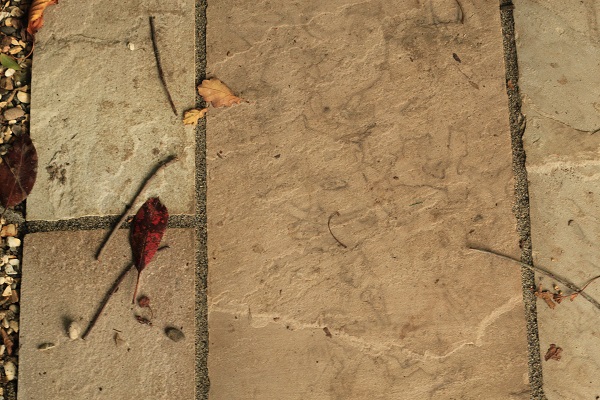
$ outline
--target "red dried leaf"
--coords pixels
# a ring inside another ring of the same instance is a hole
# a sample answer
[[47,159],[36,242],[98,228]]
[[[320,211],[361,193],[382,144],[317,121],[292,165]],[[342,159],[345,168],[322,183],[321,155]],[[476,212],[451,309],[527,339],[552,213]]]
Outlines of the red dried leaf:
[[2,163],[0,163],[0,204],[6,208],[15,206],[25,199],[31,191],[36,180],[38,159],[36,150],[28,135],[23,134],[16,137],[9,151],[2,158]]
[[43,25],[43,14],[46,8],[51,5],[57,4],[59,0],[34,0],[30,6],[28,18],[28,24],[27,31],[33,36]]
[[131,242],[134,264],[138,272],[137,281],[132,303],[135,303],[140,276],[141,273],[151,260],[157,251],[163,235],[166,229],[169,215],[166,207],[162,204],[158,198],[150,198],[144,204],[137,213],[134,219],[132,227]]

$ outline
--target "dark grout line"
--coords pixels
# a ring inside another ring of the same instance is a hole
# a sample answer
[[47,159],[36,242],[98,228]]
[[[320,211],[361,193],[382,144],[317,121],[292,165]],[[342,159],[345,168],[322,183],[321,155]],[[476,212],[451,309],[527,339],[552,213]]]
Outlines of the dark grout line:
[[[195,161],[196,165],[195,171],[196,209],[196,223],[198,227],[196,243],[195,298],[195,314],[196,320],[195,343],[195,383],[196,387],[195,400],[208,400],[208,396],[210,383],[208,373],[208,354],[209,348],[208,333],[207,282],[208,269],[207,240],[206,190],[207,186],[206,175],[206,119],[202,118],[199,122],[196,131]],[[206,77],[206,16],[207,0],[195,0],[196,49],[195,50],[196,80],[198,84]],[[203,99],[196,92],[196,105],[199,107],[203,106]]]
[[[24,230],[25,234],[45,232],[76,231],[86,230],[109,229],[113,227],[121,216],[89,216],[64,220],[50,221],[38,220],[26,221],[24,224]],[[169,217],[168,228],[194,228],[198,227],[195,215],[173,215]],[[121,229],[130,228],[130,222],[126,222],[121,225]]]
[[[522,250],[521,255],[521,261],[527,264],[533,265],[528,185],[526,165],[526,156],[522,139],[525,129],[525,118],[521,112],[521,99],[518,86],[519,75],[513,11],[514,7],[511,0],[500,0],[500,13],[502,28],[507,87],[512,150],[513,158],[513,170],[515,178],[515,202],[513,209],[517,222],[517,229]],[[535,286],[535,275],[530,269],[522,268],[522,285],[525,310],[528,351],[529,378],[531,390],[530,400],[547,400],[543,390],[543,380],[537,318],[536,299],[531,288]]]

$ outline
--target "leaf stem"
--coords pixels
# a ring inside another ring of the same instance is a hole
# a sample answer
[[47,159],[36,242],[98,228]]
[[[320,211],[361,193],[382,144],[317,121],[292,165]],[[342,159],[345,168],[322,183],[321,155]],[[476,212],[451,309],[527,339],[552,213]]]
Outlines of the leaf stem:
[[600,304],[594,298],[590,296],[586,293],[580,288],[576,285],[567,279],[559,276],[541,267],[536,266],[525,263],[511,257],[491,250],[480,248],[470,247],[469,245],[468,249],[477,251],[489,254],[508,260],[515,262],[519,264],[523,267],[535,272],[545,275],[565,286],[574,292],[578,292],[580,295],[597,308],[600,309]]
[[160,80],[165,91],[170,105],[175,115],[178,116],[177,111],[172,99],[165,80],[163,71],[162,69],[160,57],[156,40],[154,21],[154,17],[150,15],[149,20],[151,32],[151,36],[153,47],[155,57],[158,71]]
[[163,168],[167,166],[174,161],[178,159],[173,154],[165,159],[160,162],[147,177],[142,184],[135,195],[131,203],[128,204],[125,209],[117,223],[113,227],[113,228],[101,245],[96,254],[96,260],[100,260],[103,252],[109,241],[113,238],[116,233],[118,229],[123,223],[127,217],[129,212],[136,203],[142,193],[149,183],[158,172]]

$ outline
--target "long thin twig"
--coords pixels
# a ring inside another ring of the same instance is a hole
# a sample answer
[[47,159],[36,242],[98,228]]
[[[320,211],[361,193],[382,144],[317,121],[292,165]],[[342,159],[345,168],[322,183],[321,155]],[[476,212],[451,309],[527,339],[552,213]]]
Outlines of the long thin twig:
[[346,245],[339,240],[333,233],[330,225],[331,221],[334,216],[338,216],[340,215],[338,211],[335,212],[329,216],[327,225],[328,227],[328,229],[331,235],[335,240],[338,244],[344,248],[347,248],[347,245]]
[[127,266],[118,277],[110,289],[106,294],[100,306],[82,336],[82,339],[86,339],[102,313],[110,298],[118,289],[120,285],[129,271],[135,267],[133,263]]
[[162,68],[161,63],[160,57],[156,40],[154,21],[154,17],[150,15],[149,20],[151,32],[151,38],[158,71],[160,80],[165,91],[170,105],[175,115],[178,116],[177,111],[169,91],[166,82]]
[[567,279],[559,276],[543,268],[525,263],[511,257],[491,250],[480,248],[468,247],[468,249],[477,251],[489,254],[508,260],[515,262],[519,264],[523,267],[535,272],[537,272],[547,276],[565,286],[574,292],[577,292],[584,298],[597,308],[600,309],[600,304],[593,298],[586,293],[580,288],[576,285]]
[[142,184],[136,193],[132,202],[127,205],[124,211],[119,220],[113,227],[113,228],[101,245],[96,254],[96,260],[100,260],[102,254],[109,241],[113,238],[119,228],[127,217],[132,207],[136,204],[138,199],[146,187],[152,179],[160,170],[168,165],[173,161],[177,160],[177,156],[171,155],[165,159],[160,162],[148,176]]

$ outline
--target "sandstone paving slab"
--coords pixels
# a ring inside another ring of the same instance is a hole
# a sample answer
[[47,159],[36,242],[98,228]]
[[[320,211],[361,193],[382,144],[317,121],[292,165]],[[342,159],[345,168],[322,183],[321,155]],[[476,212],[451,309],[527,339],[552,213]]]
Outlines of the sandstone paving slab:
[[344,1],[291,3],[265,2],[246,4],[224,0],[207,5],[207,75],[218,77],[249,102],[235,107],[211,111],[207,119],[209,302],[209,370],[211,399],[420,399],[443,398],[529,399],[525,326],[519,267],[466,249],[468,244],[483,246],[518,257],[519,250],[514,218],[510,139],[498,8],[481,1],[462,3],[462,13],[455,1],[395,2],[380,0],[358,3]]
[[[599,221],[600,165],[597,154],[600,150],[600,137],[593,134],[600,126],[600,91],[594,90],[600,83],[597,72],[600,55],[600,44],[598,40],[600,3],[594,0],[571,3],[556,1],[530,1],[519,3],[515,10],[515,21],[520,77],[519,83],[523,101],[522,111],[526,119],[524,144],[527,155],[527,170],[529,181],[532,241],[534,262],[582,286],[590,279],[598,275],[599,255],[596,244],[600,231]],[[563,302],[553,310],[541,302],[538,307],[538,320],[541,355],[545,354],[552,343],[563,349],[561,361],[542,361],[543,389],[548,399],[594,399],[600,396],[600,345],[600,334],[594,322],[599,310],[582,298],[572,302]],[[538,274],[536,282],[551,291],[556,282]],[[600,299],[600,290],[592,284],[586,291],[596,299]],[[568,295],[567,288],[561,288]]]
[[[139,294],[149,296],[153,313],[152,317],[147,310],[131,304],[136,276],[135,268],[126,276],[118,291],[114,294],[94,329],[85,340],[71,340],[67,335],[66,327],[73,320],[85,328],[106,292],[131,258],[127,230],[119,231],[101,264],[94,261],[94,250],[106,232],[95,231],[38,233],[25,236],[24,249],[19,350],[19,400],[49,400],[132,399],[136,398],[157,399],[194,399],[194,264],[195,250],[193,229],[168,229],[162,241],[171,247],[159,252],[143,273]],[[177,327],[187,336],[181,342],[173,342],[164,333],[166,327]],[[137,323],[135,314],[152,319],[153,327]],[[53,343],[57,346],[42,352],[37,348],[44,343]],[[116,334],[123,342],[116,340]]]
[[[45,14],[45,26],[36,36],[36,49],[32,75],[31,136],[39,154],[39,173],[35,188],[28,199],[28,218],[35,220],[54,220],[93,215],[120,214],[146,176],[160,160],[174,153],[181,159],[161,172],[148,189],[149,195],[160,195],[172,214],[194,214],[194,133],[192,127],[183,127],[181,113],[195,105],[194,1],[190,0],[170,0],[158,2],[146,0],[126,1],[109,0],[99,4],[88,2],[63,2],[49,8]],[[159,80],[152,45],[148,18],[155,15],[156,35],[166,81],[178,111],[178,117],[173,114]]]

